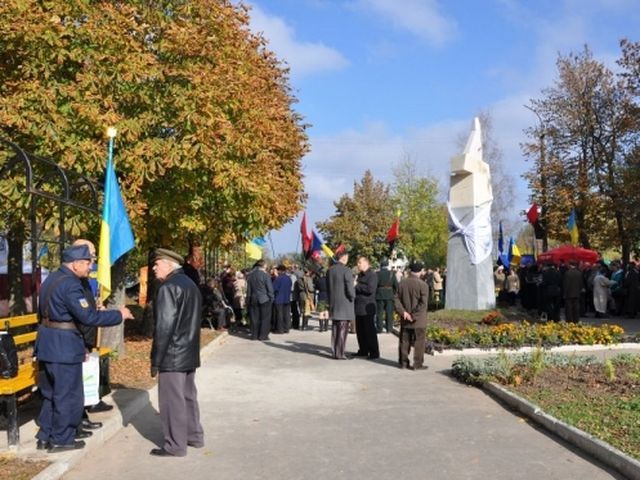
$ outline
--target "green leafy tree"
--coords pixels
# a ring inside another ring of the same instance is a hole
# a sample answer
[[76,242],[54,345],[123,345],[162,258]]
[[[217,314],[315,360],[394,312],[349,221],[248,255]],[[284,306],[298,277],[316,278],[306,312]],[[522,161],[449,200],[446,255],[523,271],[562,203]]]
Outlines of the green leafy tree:
[[392,186],[393,203],[400,212],[400,234],[399,249],[410,259],[418,259],[433,267],[445,265],[447,252],[448,231],[446,206],[439,199],[439,186],[437,181],[434,177],[420,175],[416,163],[408,157],[394,168],[394,182]]
[[322,234],[325,242],[334,247],[342,243],[347,247],[352,258],[362,255],[368,256],[372,261],[378,260],[387,254],[388,246],[385,242],[386,235],[394,219],[395,206],[391,196],[389,186],[380,181],[376,181],[368,169],[359,183],[355,181],[352,195],[345,194],[338,201],[334,202],[336,212],[326,221],[317,223],[317,227]]

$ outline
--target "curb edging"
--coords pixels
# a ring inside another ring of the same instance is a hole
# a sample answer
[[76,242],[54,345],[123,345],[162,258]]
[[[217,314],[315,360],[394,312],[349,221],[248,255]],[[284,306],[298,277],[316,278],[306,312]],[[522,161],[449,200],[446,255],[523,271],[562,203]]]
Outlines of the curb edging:
[[482,385],[482,388],[497,398],[554,434],[598,460],[605,465],[632,479],[640,479],[640,462],[607,443],[546,413],[536,405],[493,382],[487,382]]
[[[136,416],[145,406],[149,404],[157,389],[157,384],[149,389],[133,394],[131,399],[119,409],[116,402],[112,401],[115,406],[113,413],[109,418],[104,420],[102,428],[95,430],[93,435],[83,449],[68,453],[56,454],[55,460],[31,480],[58,480],[86,456],[93,451],[99,448],[107,441],[114,436]],[[220,346],[229,335],[228,332],[223,332],[200,350],[201,360],[205,359],[212,354],[214,350]],[[44,454],[40,458],[44,460],[51,457]],[[113,394],[103,397],[108,400]],[[130,389],[118,390],[125,391]]]

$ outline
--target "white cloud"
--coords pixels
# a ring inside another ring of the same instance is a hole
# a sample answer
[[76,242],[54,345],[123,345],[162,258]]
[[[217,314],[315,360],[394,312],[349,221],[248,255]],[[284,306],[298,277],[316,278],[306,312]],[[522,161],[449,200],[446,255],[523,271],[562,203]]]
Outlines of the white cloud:
[[403,29],[418,37],[423,39],[435,46],[441,46],[453,38],[456,32],[456,23],[441,13],[437,0],[358,0],[355,5],[359,8],[370,11],[382,16],[393,24],[397,28]]
[[296,38],[296,31],[282,18],[268,14],[258,6],[253,3],[250,14],[250,24],[252,31],[263,33],[264,37],[269,41],[269,48],[276,53],[278,57],[286,62],[290,67],[293,76],[301,76],[325,71],[338,70],[346,67],[350,62],[337,50],[318,42],[307,42]]

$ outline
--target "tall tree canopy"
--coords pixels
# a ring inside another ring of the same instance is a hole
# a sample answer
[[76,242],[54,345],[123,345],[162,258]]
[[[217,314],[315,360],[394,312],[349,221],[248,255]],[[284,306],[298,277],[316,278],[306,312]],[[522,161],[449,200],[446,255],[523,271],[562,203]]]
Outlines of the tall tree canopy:
[[371,172],[367,170],[359,183],[354,181],[353,195],[344,194],[338,201],[334,202],[336,213],[326,221],[317,223],[318,228],[323,235],[325,242],[332,246],[342,243],[347,247],[352,257],[364,255],[375,261],[387,254],[388,246],[385,241],[387,232],[393,222],[395,214],[395,207],[390,192],[389,186],[380,181],[376,181]]
[[406,158],[394,168],[394,181],[392,185],[393,202],[400,211],[401,234],[399,248],[408,258],[421,260],[431,267],[441,266],[446,264],[448,233],[446,206],[439,199],[439,186],[436,179],[427,175],[420,175],[416,163],[409,158]]
[[[631,248],[639,241],[631,225],[638,208],[637,182],[628,182],[637,150],[639,129],[637,120],[633,114],[634,108],[632,91],[620,75],[616,75],[602,63],[594,58],[588,47],[578,54],[560,55],[557,62],[558,76],[554,86],[543,90],[541,98],[532,100],[531,107],[540,117],[540,124],[526,131],[534,141],[524,146],[525,153],[534,160],[534,166],[527,175],[533,194],[533,199],[543,206],[549,235],[568,242],[569,236],[566,225],[571,209],[575,207],[582,244],[604,250],[616,246],[621,250],[624,259],[628,259]],[[633,74],[630,64],[627,73]]]
[[[308,147],[304,123],[293,107],[295,100],[288,84],[288,70],[268,49],[264,38],[248,30],[249,12],[245,7],[226,0],[105,1],[89,0],[5,0],[0,3],[0,132],[26,149],[59,162],[63,166],[99,178],[104,170],[106,147],[104,132],[107,126],[118,127],[116,166],[135,233],[143,247],[161,243],[178,245],[189,236],[228,246],[248,234],[282,226],[300,209],[304,199],[300,161]],[[20,200],[19,180],[16,176],[0,186],[4,199],[17,205]],[[97,235],[97,218],[71,217],[77,231],[89,228]],[[12,230],[25,214],[10,218],[3,214],[1,229]]]

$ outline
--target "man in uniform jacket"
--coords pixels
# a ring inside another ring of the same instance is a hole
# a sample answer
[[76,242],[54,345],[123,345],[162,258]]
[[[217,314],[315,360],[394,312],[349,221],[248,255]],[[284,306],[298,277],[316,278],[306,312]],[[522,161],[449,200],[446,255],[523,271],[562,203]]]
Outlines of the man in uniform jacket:
[[393,325],[394,298],[398,288],[398,281],[394,273],[389,270],[388,266],[389,264],[387,259],[381,259],[381,267],[377,274],[377,288],[375,297],[377,304],[377,332],[381,333],[383,328],[385,324],[387,333],[391,333]]
[[349,326],[350,322],[355,320],[354,302],[355,298],[354,280],[352,271],[346,266],[348,259],[348,254],[344,251],[336,254],[336,263],[328,270],[327,277],[327,289],[329,305],[329,315],[332,321],[332,346],[333,358],[342,360],[350,358],[345,355],[345,349]]
[[355,356],[366,357],[370,359],[375,359],[379,358],[379,348],[375,323],[376,305],[377,275],[371,270],[368,258],[361,256],[358,260],[358,264],[359,273],[356,280],[355,295],[356,334],[359,348]]
[[251,327],[251,336],[252,340],[268,340],[271,326],[271,315],[274,296],[273,286],[271,278],[266,271],[266,264],[264,260],[260,260],[255,263],[254,268],[247,278],[247,301],[249,312]]
[[106,326],[116,325],[128,318],[133,318],[126,306],[116,310],[97,311],[91,304],[80,279],[89,277],[94,257],[86,245],[67,247],[62,253],[62,266],[45,280],[40,291],[39,302],[39,324],[34,353],[40,363],[38,375],[38,387],[43,399],[41,410],[38,419],[37,448],[57,452],[79,449],[84,447],[84,441],[74,439],[82,419],[84,403],[82,368],[86,353],[85,343],[77,325]]
[[[427,369],[423,364],[424,360],[428,301],[429,294],[427,283],[420,279],[425,267],[420,263],[415,262],[410,265],[410,275],[401,281],[395,299],[395,306],[401,320],[399,355],[399,365],[400,369],[409,368],[415,370]],[[414,350],[413,355],[413,367],[409,363],[409,353],[412,346]]]
[[579,321],[580,311],[580,298],[581,294],[584,289],[584,281],[582,272],[577,267],[577,262],[570,260],[568,269],[565,273],[563,279],[563,290],[565,309],[565,318],[567,322],[577,323]]
[[151,353],[151,377],[158,376],[158,404],[164,439],[163,447],[150,450],[151,454],[157,456],[186,456],[188,445],[197,448],[204,447],[204,436],[199,417],[199,408],[195,383],[195,371],[200,365],[200,330],[202,318],[202,299],[199,287],[185,274],[181,266],[184,262],[183,258],[175,252],[165,249],[156,249],[153,269],[157,278],[162,282],[157,292],[154,308],[155,327]]

